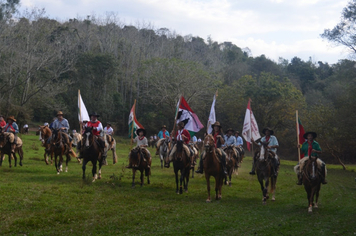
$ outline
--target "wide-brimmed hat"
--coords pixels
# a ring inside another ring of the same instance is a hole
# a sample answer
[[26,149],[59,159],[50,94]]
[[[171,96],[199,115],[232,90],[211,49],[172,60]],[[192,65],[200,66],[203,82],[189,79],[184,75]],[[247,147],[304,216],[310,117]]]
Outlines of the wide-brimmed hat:
[[234,134],[239,134],[239,131],[235,131]]
[[216,121],[215,123],[210,126],[213,128],[215,127],[213,126],[217,126],[221,128],[222,128],[222,125],[221,127],[220,122]]
[[271,128],[267,127],[263,129],[262,132],[265,136],[267,130],[270,131],[270,135],[273,135],[274,133],[274,132]]
[[142,131],[143,131],[143,135],[146,136],[146,130],[142,128],[140,128],[136,130],[136,133],[139,137],[139,133]]
[[58,111],[57,114],[57,116],[62,115],[63,116],[64,115],[62,111]]
[[164,125],[160,128],[163,129],[163,128],[167,129],[166,125]]
[[185,125],[184,122],[180,121],[182,122],[180,122],[176,125],[183,127],[184,129]]
[[111,126],[111,123],[109,122],[107,122],[107,125]]
[[48,122],[46,122],[45,121],[44,126],[49,126]]
[[100,117],[100,115],[99,115],[95,112],[92,113],[88,115],[91,117],[92,116]]
[[302,136],[306,139],[307,139],[308,134],[312,134],[314,140],[317,136],[318,135],[314,132],[310,131],[308,132],[307,132]]
[[232,128],[228,128],[225,132],[225,134],[229,132],[230,131],[232,131],[234,133],[235,132]]
[[14,116],[10,116],[6,119],[9,120],[11,120],[15,122],[16,122],[16,118],[15,120]]

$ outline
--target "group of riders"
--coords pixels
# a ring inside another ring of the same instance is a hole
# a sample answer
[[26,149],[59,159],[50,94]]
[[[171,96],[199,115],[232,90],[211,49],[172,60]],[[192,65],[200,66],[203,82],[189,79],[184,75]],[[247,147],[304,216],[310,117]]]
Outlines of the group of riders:
[[[241,156],[244,152],[243,145],[243,141],[237,130],[236,132],[231,128],[227,129],[224,135],[221,124],[217,120],[212,126],[212,130],[211,134],[214,138],[215,148],[220,149],[219,154],[220,162],[222,166],[223,174],[227,176],[226,163],[226,155],[224,151],[229,147],[233,147]],[[318,158],[321,153],[320,145],[314,140],[318,135],[314,132],[307,132],[303,135],[306,141],[301,145],[301,150],[304,155],[299,164],[298,180],[297,184],[302,185],[302,172],[305,161],[312,157],[317,157],[318,167],[320,171],[322,179],[322,183],[326,184],[326,178],[325,163]],[[105,141],[100,133],[105,132],[109,137],[108,141],[113,140],[112,136],[114,131],[109,122],[105,128],[98,119],[99,116],[95,111],[89,115],[91,121],[83,121],[82,126],[83,130],[90,127],[96,141],[101,149],[101,153],[104,153]],[[185,123],[180,121],[177,125],[178,128],[176,132],[169,133],[165,125],[162,126],[161,130],[158,134],[159,140],[166,140],[173,143],[177,141],[183,141],[185,146],[189,151],[191,159],[194,155],[190,145],[193,141],[188,130],[184,129]],[[272,163],[274,175],[278,175],[278,171],[280,162],[277,154],[278,142],[273,130],[269,128],[265,128],[262,132],[265,136],[260,139],[251,141],[259,147],[262,143],[268,143],[267,150],[273,155]],[[69,153],[72,149],[72,138],[68,132],[70,128],[68,120],[64,118],[63,112],[59,111],[56,118],[51,124],[45,123],[45,126],[49,126],[52,130],[57,130],[62,133],[65,138],[63,140],[64,144],[67,145]],[[0,131],[9,133],[8,140],[11,144],[11,152],[14,153],[17,143],[17,136],[19,129],[14,116],[8,116],[5,123],[4,117],[0,115]],[[137,135],[133,141],[137,144],[143,154],[143,161],[148,161],[151,157],[148,147],[148,141],[146,137],[146,130],[142,128],[135,130]],[[168,154],[168,159],[164,167],[169,168],[169,164],[173,159],[177,147],[173,145]],[[203,162],[205,153],[203,151],[200,157],[200,161],[197,173],[203,174]],[[254,155],[251,173],[249,174],[254,175],[256,162],[259,155],[257,150]],[[80,154],[79,158],[82,158],[83,153],[81,141],[77,143],[77,148]],[[106,157],[102,155],[102,162],[105,162]],[[131,163],[125,168],[132,168]],[[48,145],[51,141],[50,137],[47,141]]]

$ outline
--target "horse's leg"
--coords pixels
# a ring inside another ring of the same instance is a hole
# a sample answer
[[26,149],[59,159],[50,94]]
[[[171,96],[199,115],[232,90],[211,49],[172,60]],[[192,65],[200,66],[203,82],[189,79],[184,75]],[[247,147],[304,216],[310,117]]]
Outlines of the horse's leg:
[[261,190],[263,194],[263,198],[262,200],[265,205],[266,198],[266,194],[267,190],[266,192],[263,181],[263,179],[258,173],[258,180],[260,184]]
[[69,154],[66,154],[66,167],[65,172],[68,172],[68,163],[70,159]]
[[319,193],[321,185],[319,182],[318,185],[316,187],[316,192],[315,193],[316,197],[314,205],[314,208],[318,208],[318,203]]
[[112,147],[113,160],[113,164],[116,164],[118,160],[117,161],[116,147],[116,143],[114,143]]
[[181,171],[180,182],[179,193],[182,194],[183,193],[183,189],[182,184],[184,184],[185,172],[185,168],[182,168]]
[[12,152],[10,152],[9,156],[8,154],[9,160],[9,167],[11,168],[12,167],[11,162]]
[[142,187],[144,183],[144,170],[140,170],[141,175],[140,173],[140,179],[141,181],[140,186]]
[[62,166],[63,160],[63,158],[62,153],[64,152],[61,152],[59,156],[59,164],[60,172],[63,172]]
[[176,186],[176,193],[179,194],[178,183],[178,169],[175,169],[174,172],[175,172]]
[[219,192],[218,199],[219,201],[222,197],[222,191],[223,181],[223,177],[221,176],[220,175],[219,180],[218,190]]
[[17,159],[16,150],[13,154],[15,164],[15,168],[17,165]]
[[48,162],[48,154],[46,150],[45,150],[44,154],[44,158],[46,165],[50,164]]
[[0,166],[2,166],[3,159],[5,156],[5,155],[2,151],[1,153],[0,162]]
[[164,157],[160,152],[160,159],[161,165],[161,169],[163,169],[163,161]]
[[272,199],[270,200],[275,201],[275,197],[276,183],[277,177],[272,176],[271,179],[271,189],[270,191],[272,195]]
[[184,188],[186,193],[188,193],[188,187],[190,172],[190,168],[187,168],[187,172],[185,176],[186,181],[185,184],[185,188]]
[[132,188],[136,187],[135,186],[135,177],[136,169],[134,168],[132,168],[132,174],[133,172],[132,179]]
[[[219,175],[215,177],[215,199],[218,200],[219,200],[219,189],[220,177]],[[223,182],[223,179],[222,180]]]
[[59,166],[60,164],[60,159],[58,162],[58,155],[56,152],[54,161],[55,163],[55,167],[58,175],[59,174],[60,174]]
[[99,166],[98,175],[98,179],[101,179],[102,177],[101,172],[102,166],[102,162],[100,161],[98,161]]
[[209,203],[211,202],[210,191],[210,176],[207,175],[209,174],[205,174],[206,179],[207,183],[208,198],[207,198],[206,202]]
[[88,161],[87,159],[83,159],[82,166],[83,174],[82,179],[85,179],[85,175],[86,165]]
[[[93,166],[92,168],[92,172],[93,178],[92,182],[96,182],[95,181],[97,178],[97,164],[98,160],[96,159],[91,161]],[[101,162],[100,159],[99,162]]]
[[232,175],[232,171],[230,171],[229,176],[229,184],[230,188],[232,185],[231,181]]
[[265,178],[265,186],[266,196],[266,200],[269,199],[269,194],[268,190],[269,184],[270,180],[269,182],[269,177]]

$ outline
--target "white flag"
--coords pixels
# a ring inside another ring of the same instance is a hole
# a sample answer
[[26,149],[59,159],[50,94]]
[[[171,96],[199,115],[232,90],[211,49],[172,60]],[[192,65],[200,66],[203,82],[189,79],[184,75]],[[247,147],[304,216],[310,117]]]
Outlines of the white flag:
[[80,92],[78,95],[78,118],[80,122],[87,121],[91,120],[90,119],[86,108],[83,101]]
[[258,139],[261,138],[256,120],[251,109],[250,104],[250,100],[249,100],[245,116],[244,124],[243,128],[242,135],[246,141],[248,150],[250,150],[251,140],[252,137],[254,141]]
[[207,130],[208,134],[211,134],[213,129],[211,125],[215,123],[216,122],[215,107],[216,96],[214,95],[213,101],[210,112],[209,119],[208,117]]

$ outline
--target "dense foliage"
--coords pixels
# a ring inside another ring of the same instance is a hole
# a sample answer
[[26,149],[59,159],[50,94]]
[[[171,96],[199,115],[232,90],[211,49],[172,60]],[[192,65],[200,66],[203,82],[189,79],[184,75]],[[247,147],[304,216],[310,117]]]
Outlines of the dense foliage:
[[[242,49],[229,42],[218,43],[209,37],[207,40],[190,35],[182,36],[165,28],[155,29],[149,24],[132,26],[123,24],[115,14],[109,13],[102,17],[90,16],[84,19],[72,19],[62,22],[45,17],[44,10],[34,9],[16,18],[3,18],[0,22],[0,112],[5,115],[15,115],[21,125],[29,121],[42,122],[50,121],[58,110],[62,110],[73,128],[78,128],[77,113],[77,94],[79,88],[88,110],[100,113],[102,122],[111,121],[117,134],[128,134],[127,122],[129,111],[135,99],[137,100],[137,117],[150,134],[157,133],[163,123],[172,128],[175,109],[179,97],[182,93],[202,122],[206,123],[214,93],[218,88],[219,94],[216,106],[217,118],[226,129],[230,127],[241,131],[245,111],[248,99],[252,98],[252,108],[260,128],[267,126],[273,128],[280,142],[280,154],[286,158],[296,158],[295,110],[299,110],[301,120],[307,130],[315,130],[318,134],[318,140],[325,152],[324,158],[334,157],[351,162],[356,151],[351,148],[355,142],[353,121],[356,117],[356,96],[355,61],[341,60],[333,66],[323,62],[304,61],[297,57],[288,60],[281,57],[277,63],[261,55],[254,58],[248,49]],[[14,12],[14,8],[9,7],[9,12]]]

